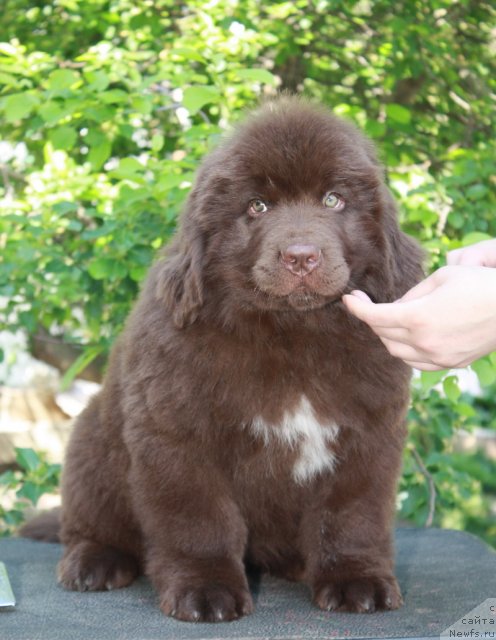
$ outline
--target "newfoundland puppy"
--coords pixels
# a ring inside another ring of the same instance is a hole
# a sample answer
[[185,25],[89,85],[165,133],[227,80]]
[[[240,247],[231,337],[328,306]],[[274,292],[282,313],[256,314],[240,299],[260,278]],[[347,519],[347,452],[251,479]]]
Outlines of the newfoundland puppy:
[[361,612],[398,608],[403,601],[393,573],[392,520],[405,431],[404,420],[409,397],[410,368],[390,355],[369,328],[347,312],[340,297],[358,287],[376,301],[394,301],[421,278],[421,253],[416,244],[399,230],[394,204],[372,145],[350,124],[300,98],[282,97],[266,104],[244,121],[203,163],[184,210],[179,231],[165,253],[152,268],[139,299],[112,354],[104,386],[76,422],[64,469],[61,538],[66,548],[57,573],[62,586],[80,591],[121,588],[144,572],[158,591],[162,612],[184,621],[228,621],[253,612],[244,564],[309,585],[314,602],[322,609]]

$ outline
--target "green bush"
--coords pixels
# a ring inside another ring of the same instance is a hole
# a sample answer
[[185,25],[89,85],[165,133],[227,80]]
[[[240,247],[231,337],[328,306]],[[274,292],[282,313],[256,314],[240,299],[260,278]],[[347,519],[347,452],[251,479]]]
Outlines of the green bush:
[[[69,375],[74,375],[92,359],[108,353],[157,249],[169,240],[200,159],[229,124],[263,96],[281,90],[302,92],[329,105],[337,113],[352,119],[376,141],[388,170],[389,183],[401,204],[403,227],[425,244],[432,269],[443,262],[445,251],[496,234],[495,144],[495,11],[492,2],[469,0],[351,0],[295,0],[291,2],[137,0],[6,0],[0,31],[0,123],[1,147],[0,294],[6,301],[3,326],[25,330],[30,337],[49,336],[77,346],[81,355]],[[467,526],[495,541],[495,531],[487,524],[495,488],[480,478],[467,456],[458,457],[452,449],[453,431],[483,422],[478,404],[471,396],[461,400],[454,378],[448,377],[441,392],[431,390],[431,378],[424,376],[415,389],[410,419],[411,433],[400,497],[402,515],[420,523],[429,517],[429,486],[435,485],[437,498],[434,523]],[[496,380],[496,360],[488,357],[473,366],[487,391],[487,410],[495,413],[490,391]],[[467,497],[481,496],[475,507]]]
[[0,495],[5,494],[9,491],[14,492],[15,498],[9,506],[0,506],[0,537],[13,534],[25,518],[25,511],[27,507],[36,507],[42,495],[53,492],[58,488],[61,470],[60,465],[47,462],[46,457],[30,448],[16,448],[16,462],[19,469],[7,471],[0,475]]

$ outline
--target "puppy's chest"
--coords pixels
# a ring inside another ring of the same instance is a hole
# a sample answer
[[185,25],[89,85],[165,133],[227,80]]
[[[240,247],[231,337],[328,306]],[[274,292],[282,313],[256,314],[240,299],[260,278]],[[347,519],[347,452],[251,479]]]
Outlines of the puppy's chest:
[[307,397],[302,395],[297,405],[291,409],[285,411],[281,418],[274,421],[265,419],[262,415],[256,416],[249,427],[254,436],[262,441],[270,460],[270,456],[284,458],[291,461],[291,475],[297,484],[304,484],[323,473],[334,471],[337,461],[336,451],[340,428],[335,422],[319,418]]

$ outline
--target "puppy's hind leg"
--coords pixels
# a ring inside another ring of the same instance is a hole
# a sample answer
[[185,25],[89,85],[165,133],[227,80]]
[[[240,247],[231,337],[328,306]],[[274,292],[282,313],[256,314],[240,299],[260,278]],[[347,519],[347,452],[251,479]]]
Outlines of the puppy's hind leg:
[[126,476],[129,463],[127,453],[119,437],[117,416],[112,420],[107,419],[101,408],[102,397],[98,396],[81,415],[76,424],[68,448],[62,483],[62,498],[61,539],[65,546],[64,554],[58,566],[58,580],[66,588],[79,591],[115,589],[129,585],[140,572],[141,536],[130,506],[127,490]]

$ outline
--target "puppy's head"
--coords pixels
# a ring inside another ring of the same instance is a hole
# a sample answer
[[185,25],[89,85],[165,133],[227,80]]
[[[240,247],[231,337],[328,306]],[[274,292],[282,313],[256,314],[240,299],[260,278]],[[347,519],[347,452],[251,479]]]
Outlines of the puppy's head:
[[398,229],[394,204],[383,182],[383,174],[372,146],[355,128],[324,109],[295,98],[282,98],[264,106],[247,119],[204,163],[183,216],[182,229],[168,264],[163,288],[175,306],[176,325],[193,320],[209,291],[220,292],[241,309],[306,312],[337,302],[346,291],[359,287],[378,300],[393,299],[402,280],[404,290],[409,287],[407,271],[414,281],[419,274],[419,253]]

